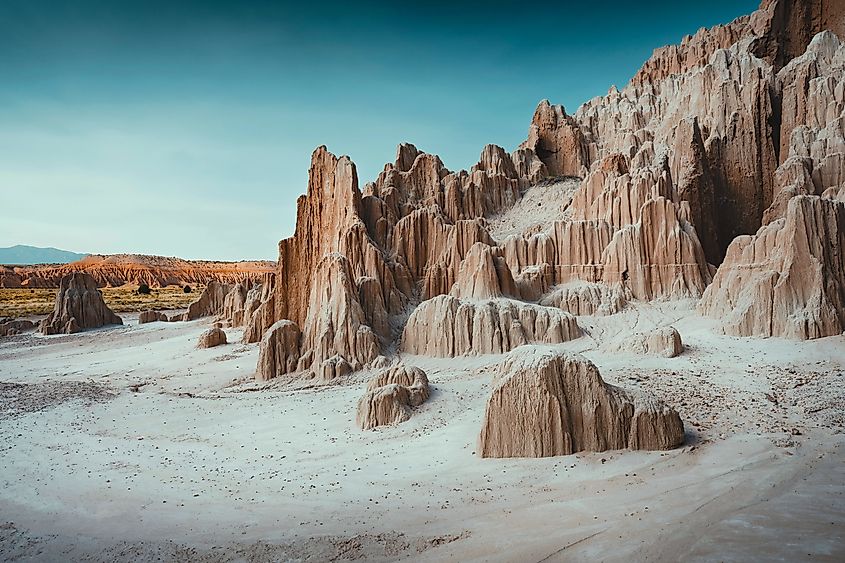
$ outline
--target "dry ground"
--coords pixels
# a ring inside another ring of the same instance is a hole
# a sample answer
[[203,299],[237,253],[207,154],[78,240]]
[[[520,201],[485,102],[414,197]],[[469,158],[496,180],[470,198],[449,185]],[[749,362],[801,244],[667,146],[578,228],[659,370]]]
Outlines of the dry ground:
[[[126,325],[70,335],[23,334],[0,341],[0,559],[28,561],[398,561],[845,561],[845,335],[808,342],[721,336],[687,304],[636,304],[618,316],[578,319],[587,336],[555,348],[584,354],[598,366],[607,382],[651,391],[678,407],[686,423],[686,446],[667,452],[610,451],[540,459],[479,459],[475,454],[477,436],[500,356],[446,359],[405,356],[402,360],[425,369],[433,386],[432,397],[405,423],[364,432],[354,425],[355,407],[372,373],[359,372],[331,387],[294,389],[280,381],[258,386],[252,379],[259,349],[239,342],[240,330],[227,329],[230,344],[202,351],[194,346],[209,321],[138,324],[135,315],[125,315]],[[681,332],[688,350],[673,360],[614,352],[624,334],[670,323]]]

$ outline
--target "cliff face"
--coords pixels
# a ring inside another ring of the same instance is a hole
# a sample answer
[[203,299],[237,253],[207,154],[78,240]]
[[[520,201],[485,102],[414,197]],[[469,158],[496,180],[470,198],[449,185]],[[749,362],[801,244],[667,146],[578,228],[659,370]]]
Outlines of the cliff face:
[[169,285],[206,285],[212,280],[232,284],[244,281],[260,281],[263,274],[273,272],[275,265],[267,261],[222,262],[185,260],[171,257],[120,254],[116,255],[91,255],[81,260],[67,264],[0,268],[0,287],[57,288],[64,276],[77,272],[82,272],[92,275],[98,287],[115,287],[127,284],[137,285],[143,283],[153,287],[163,287]]
[[[290,319],[289,335],[299,331],[300,360],[261,365],[263,379],[294,371],[315,375],[335,372],[321,364],[357,368],[400,345],[415,351],[445,329],[466,345],[467,335],[493,333],[504,343],[490,348],[500,352],[543,337],[526,331],[538,318],[556,318],[543,306],[564,302],[553,298],[557,285],[588,282],[594,294],[644,300],[700,297],[707,292],[705,312],[729,316],[737,305],[733,295],[739,282],[729,272],[749,262],[780,272],[798,261],[776,258],[795,236],[780,235],[779,242],[751,244],[766,256],[749,258],[739,247],[766,222],[786,233],[806,233],[812,249],[838,244],[845,182],[843,167],[845,119],[845,57],[837,33],[845,33],[845,14],[841,2],[766,0],[758,12],[684,39],[680,45],[658,49],[626,87],[589,101],[572,114],[546,101],[540,103],[529,126],[528,139],[512,154],[491,144],[469,171],[448,171],[439,158],[404,143],[376,180],[360,189],[354,163],[321,147],[313,153],[307,193],[300,198],[295,236],[281,241],[274,291],[262,297],[262,316],[249,327],[254,339],[277,321]],[[822,264],[810,276],[780,276],[827,289],[789,293],[789,303],[769,311],[776,318],[809,308],[822,295],[833,312],[812,327],[798,330],[784,320],[735,323],[737,333],[818,337],[842,331],[832,317],[841,318],[843,303],[836,282],[844,275],[837,255],[813,254]],[[506,225],[509,212],[529,188],[534,193],[564,177],[580,177],[580,187],[565,201],[546,202],[560,207],[557,220],[540,222],[498,241],[487,228],[489,218]],[[448,294],[455,307],[491,314],[455,316],[450,327],[436,325],[445,300],[427,301]],[[804,205],[782,221],[794,196],[823,197],[826,203]],[[444,354],[483,353],[488,347],[447,345]],[[522,317],[513,324],[502,312]],[[728,252],[723,273],[715,271]],[[565,337],[577,337],[576,326]]]

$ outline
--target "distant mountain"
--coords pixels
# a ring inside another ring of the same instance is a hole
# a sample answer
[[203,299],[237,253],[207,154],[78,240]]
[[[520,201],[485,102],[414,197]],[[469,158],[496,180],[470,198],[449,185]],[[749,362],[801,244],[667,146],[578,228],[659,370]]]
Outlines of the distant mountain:
[[50,247],[45,248],[23,245],[17,245],[10,247],[0,248],[0,264],[13,265],[54,264],[63,264],[73,262],[84,258],[88,254],[77,253],[58,249]]

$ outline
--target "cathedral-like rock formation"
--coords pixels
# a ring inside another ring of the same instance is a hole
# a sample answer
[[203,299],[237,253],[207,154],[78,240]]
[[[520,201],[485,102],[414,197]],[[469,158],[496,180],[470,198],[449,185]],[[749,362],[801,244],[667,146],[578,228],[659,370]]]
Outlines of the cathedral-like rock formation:
[[665,450],[680,446],[684,440],[683,424],[677,412],[654,398],[615,387],[604,382],[595,366],[581,356],[528,348],[511,353],[501,365],[496,384],[487,405],[478,444],[480,457],[542,457],[566,455],[582,451],[601,451],[619,449]]
[[560,343],[572,340],[581,336],[581,331],[572,315],[555,308],[544,307],[507,299],[490,300],[485,302],[464,301],[446,295],[436,297],[421,304],[414,310],[407,322],[402,336],[401,349],[407,353],[440,357],[454,357],[464,355],[501,354],[528,343]]
[[[747,258],[739,248],[765,224],[775,231],[795,199],[810,196],[835,201],[845,199],[845,55],[841,46],[842,10],[833,0],[765,0],[758,11],[725,25],[699,31],[677,45],[656,50],[628,85],[586,102],[572,114],[544,100],[536,109],[525,142],[511,154],[493,144],[483,147],[477,163],[467,170],[449,171],[439,157],[403,143],[378,177],[361,189],[354,162],[319,146],[312,155],[307,191],[298,201],[295,235],[280,242],[275,279],[259,291],[235,292],[224,307],[231,325],[244,325],[244,342],[259,342],[273,324],[286,319],[301,329],[298,348],[284,355],[266,354],[266,374],[292,373],[325,381],[366,366],[396,349],[442,356],[504,352],[529,341],[561,342],[579,334],[574,320],[537,302],[586,314],[603,314],[617,310],[625,301],[701,298],[719,266],[718,289],[710,290],[703,308],[725,312],[734,333],[829,334],[837,327],[832,312],[810,313],[817,302],[831,310],[840,310],[829,279],[838,266],[825,258],[822,275],[805,276],[807,287],[776,299],[785,311],[804,311],[805,329],[795,328],[796,319],[765,329],[766,317],[781,318],[781,312],[765,313],[765,295],[751,299],[732,282],[764,267],[778,272],[781,286],[797,274],[779,269],[780,245],[755,243],[759,253]],[[533,199],[544,185],[560,185],[561,176],[580,186],[559,194],[537,216],[520,203]],[[816,231],[807,247],[838,248],[831,219],[817,220],[828,226]],[[506,216],[511,209],[527,215],[522,222]]]
[[356,422],[359,427],[365,430],[380,426],[404,422],[410,419],[412,408],[420,405],[428,399],[430,394],[428,379],[424,371],[419,368],[399,364],[384,370],[374,377],[368,384],[366,393],[358,402],[356,417]]
[[40,331],[45,335],[74,333],[86,329],[95,328],[107,325],[123,325],[122,319],[111,311],[105,303],[94,279],[89,273],[72,273],[61,279],[54,308],[50,315],[40,323]]
[[726,334],[745,336],[778,336],[802,339],[810,339],[841,334],[845,328],[845,202],[813,196],[798,196],[789,200],[786,216],[763,227],[753,236],[738,237],[729,248],[727,256],[699,305],[701,312],[720,320]]

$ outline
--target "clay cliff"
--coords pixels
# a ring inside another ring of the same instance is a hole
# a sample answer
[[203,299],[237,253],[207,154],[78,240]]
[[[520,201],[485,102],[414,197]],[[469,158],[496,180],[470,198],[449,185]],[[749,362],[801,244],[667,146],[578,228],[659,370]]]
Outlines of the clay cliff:
[[93,277],[98,287],[117,287],[126,284],[138,285],[144,283],[152,287],[163,287],[169,285],[206,285],[212,280],[232,284],[245,281],[253,282],[259,281],[263,275],[274,271],[275,265],[267,261],[221,262],[185,260],[171,257],[120,254],[116,255],[91,255],[70,264],[26,266],[0,266],[0,287],[57,288],[63,276],[76,272],[85,272]]
[[[567,314],[613,314],[631,300],[703,299],[702,312],[722,318],[731,333],[816,338],[841,332],[843,319],[841,217],[844,197],[845,57],[840,36],[845,30],[845,14],[839,1],[766,0],[755,13],[687,37],[678,45],[657,49],[627,86],[591,100],[572,113],[545,100],[535,110],[525,142],[513,153],[489,144],[469,170],[449,171],[438,157],[404,143],[376,179],[361,188],[354,163],[319,146],[312,156],[307,193],[299,198],[295,234],[281,242],[272,290],[265,288],[248,320],[245,341],[258,341],[277,321],[288,320],[279,336],[265,339],[261,378],[300,373],[327,378],[363,367],[396,350],[445,356],[504,352],[530,342],[559,342],[579,337],[577,322]],[[552,208],[534,223],[508,214],[528,212],[517,203],[526,195],[544,202],[543,192],[568,195],[545,200]],[[493,224],[525,227],[504,236],[491,229]],[[297,336],[297,346],[279,354],[278,345]],[[575,180],[577,189],[563,192]]]

